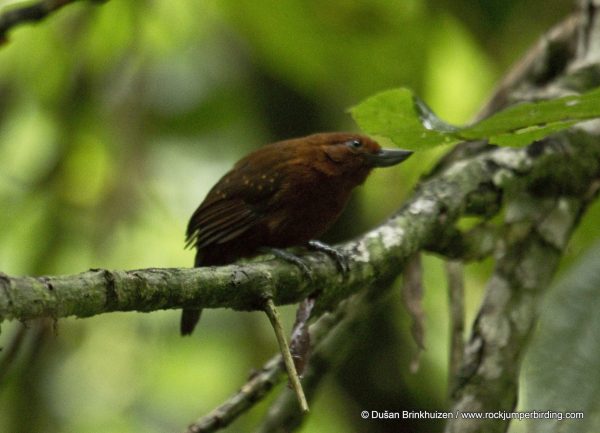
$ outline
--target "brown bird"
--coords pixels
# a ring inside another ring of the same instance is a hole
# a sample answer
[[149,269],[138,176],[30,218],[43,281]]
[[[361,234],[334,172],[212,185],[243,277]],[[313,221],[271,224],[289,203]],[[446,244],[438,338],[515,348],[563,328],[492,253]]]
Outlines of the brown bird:
[[[241,258],[253,256],[267,249],[278,249],[296,246],[311,246],[341,258],[334,249],[313,240],[321,235],[335,222],[347,203],[353,188],[363,183],[373,168],[392,166],[406,160],[413,152],[399,149],[382,149],[377,142],[365,136],[351,133],[321,133],[304,137],[282,141],[267,145],[251,153],[236,163],[234,167],[217,182],[192,216],[188,224],[186,246],[196,247],[195,267],[229,264]],[[190,335],[199,319],[201,310],[184,309],[181,322],[181,335]],[[278,255],[302,265],[291,254],[274,250]]]

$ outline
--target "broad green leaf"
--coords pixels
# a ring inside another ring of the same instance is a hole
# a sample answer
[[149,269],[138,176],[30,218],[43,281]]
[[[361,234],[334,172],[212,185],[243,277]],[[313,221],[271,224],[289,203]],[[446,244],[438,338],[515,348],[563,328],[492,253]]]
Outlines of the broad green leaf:
[[542,307],[538,328],[525,357],[522,380],[524,381],[524,404],[519,410],[529,411],[534,410],[562,412],[584,412],[584,419],[538,420],[527,421],[526,431],[534,433],[584,433],[600,431],[600,372],[598,361],[600,357],[600,276],[600,243],[596,243],[567,273],[552,289]]
[[554,133],[567,128],[577,123],[577,121],[571,121],[567,122],[556,122],[540,127],[534,126],[517,130],[513,132],[505,133],[497,135],[493,135],[489,137],[489,142],[497,145],[518,147],[527,145],[535,141],[540,140]]
[[385,91],[368,98],[350,110],[353,117],[359,126],[369,134],[387,137],[400,147],[416,150],[421,150],[444,144],[452,144],[462,141],[486,139],[491,143],[507,146],[523,146],[571,126],[580,121],[600,117],[600,87],[582,95],[574,95],[550,100],[518,104],[496,114],[475,124],[461,127],[451,125],[443,121],[408,89],[401,88]]
[[462,140],[445,131],[440,125],[447,125],[429,110],[428,115],[424,117],[426,124],[430,129],[425,126],[420,115],[426,106],[422,105],[417,106],[415,99],[411,91],[404,88],[390,90],[376,94],[350,109],[353,118],[361,128],[369,134],[381,136],[391,139],[398,146],[409,149],[420,150],[433,147],[442,144],[452,144]]
[[505,134],[536,126],[544,126],[550,123],[563,122],[588,119],[600,116],[600,89],[595,89],[587,93],[580,95],[573,95],[555,99],[535,102],[517,104],[462,130],[462,135],[466,137],[480,138],[485,136]]

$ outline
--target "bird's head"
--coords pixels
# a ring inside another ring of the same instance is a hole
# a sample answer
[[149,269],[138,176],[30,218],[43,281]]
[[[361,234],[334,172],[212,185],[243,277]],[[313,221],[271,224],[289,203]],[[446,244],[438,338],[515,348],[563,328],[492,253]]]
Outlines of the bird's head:
[[319,149],[318,159],[320,168],[326,173],[334,175],[340,175],[354,179],[358,183],[362,183],[373,168],[393,166],[407,159],[413,152],[408,150],[396,149],[384,149],[374,140],[361,134],[345,133],[322,133],[307,137],[311,143]]

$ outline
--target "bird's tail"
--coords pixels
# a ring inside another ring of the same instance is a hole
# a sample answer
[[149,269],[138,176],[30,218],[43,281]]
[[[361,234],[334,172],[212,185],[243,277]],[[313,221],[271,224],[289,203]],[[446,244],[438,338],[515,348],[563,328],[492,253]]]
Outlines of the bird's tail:
[[180,325],[180,332],[182,336],[191,335],[200,319],[202,310],[200,309],[183,309],[182,313]]
[[[191,335],[200,319],[202,311],[202,309],[183,309],[180,324],[180,334],[183,336]],[[196,267],[200,267],[202,259],[200,251],[197,251],[195,258],[194,265]]]

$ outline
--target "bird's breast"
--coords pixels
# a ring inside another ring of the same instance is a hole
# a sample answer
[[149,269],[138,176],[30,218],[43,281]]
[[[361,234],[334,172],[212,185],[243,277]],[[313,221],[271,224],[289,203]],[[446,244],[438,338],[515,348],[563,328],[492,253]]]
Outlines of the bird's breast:
[[266,222],[269,235],[269,244],[274,247],[288,247],[306,244],[309,240],[318,238],[335,222],[343,210],[348,200],[351,190],[346,190],[336,185],[323,185],[310,188],[299,188],[290,195],[289,191],[282,203],[275,203]]

